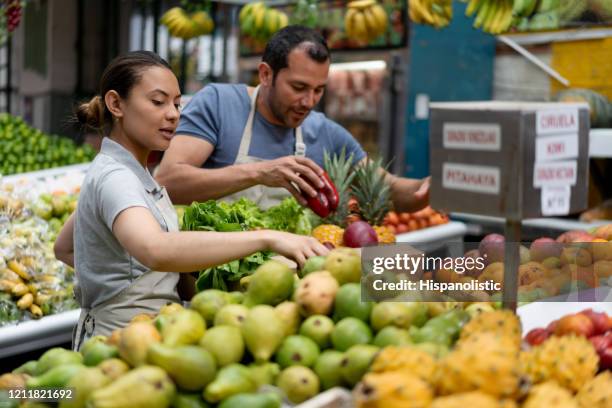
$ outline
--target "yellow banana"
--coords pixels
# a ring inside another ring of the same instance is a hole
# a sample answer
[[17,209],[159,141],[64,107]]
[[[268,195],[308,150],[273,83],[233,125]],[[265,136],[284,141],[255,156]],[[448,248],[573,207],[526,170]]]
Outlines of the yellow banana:
[[355,9],[348,9],[346,12],[344,20],[345,30],[347,37],[354,37],[355,33],[353,22],[354,23],[353,17],[359,12]]
[[476,13],[480,8],[486,0],[470,0],[466,9],[465,14],[466,16],[470,17]]
[[281,29],[287,26],[289,21],[287,14],[283,12],[279,12],[279,29]]
[[416,9],[412,6],[412,2],[411,0],[409,7],[409,14],[410,20],[416,23],[422,23],[422,20],[420,16],[415,10]]
[[498,24],[500,20],[503,15],[503,4],[500,5],[501,1],[495,1],[491,9],[487,15],[485,20],[483,23],[483,30],[489,33],[494,34]]
[[492,5],[490,0],[485,0],[481,7],[478,9],[478,13],[475,20],[473,24],[474,28],[480,28],[484,22],[489,13],[491,9]]
[[366,8],[370,7],[375,4],[376,4],[376,0],[355,0],[357,1],[352,1],[347,4],[348,9],[353,9],[362,10]]
[[420,1],[422,0],[411,0],[411,4],[413,4],[415,8],[415,10],[421,17],[424,23],[430,24],[432,25],[434,24],[434,20],[432,14],[429,9],[429,4],[425,4]]
[[510,27],[513,20],[513,3],[509,0],[505,0],[506,6],[505,14],[500,27],[499,28],[499,33],[503,33],[507,31]]
[[353,23],[355,38],[359,40],[366,41],[369,39],[369,35],[364,14],[359,11],[353,16]]
[[378,35],[379,30],[378,27],[378,22],[375,16],[371,13],[370,8],[365,8],[367,9],[362,10],[368,33],[373,37],[379,36]]
[[242,25],[247,16],[252,12],[252,9],[255,3],[249,3],[245,5],[244,5],[240,11],[239,16],[239,23]]
[[278,11],[274,9],[267,9],[265,15],[265,31],[270,35],[274,33],[278,30]]
[[369,8],[370,11],[374,16],[378,22],[379,34],[383,34],[387,31],[388,23],[388,16],[384,8],[380,4],[376,4]]
[[255,29],[260,32],[264,26],[264,21],[267,8],[265,7],[259,7],[253,11]]

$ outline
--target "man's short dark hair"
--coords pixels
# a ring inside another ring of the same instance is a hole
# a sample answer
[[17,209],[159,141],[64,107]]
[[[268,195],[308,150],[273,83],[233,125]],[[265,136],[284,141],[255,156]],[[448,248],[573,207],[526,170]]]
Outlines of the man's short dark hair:
[[290,25],[276,32],[268,42],[263,55],[262,61],[268,64],[272,69],[274,79],[281,69],[288,67],[288,56],[291,51],[303,44],[309,57],[315,61],[320,63],[324,63],[330,59],[330,52],[326,42],[322,35],[316,31],[307,27],[296,25]]

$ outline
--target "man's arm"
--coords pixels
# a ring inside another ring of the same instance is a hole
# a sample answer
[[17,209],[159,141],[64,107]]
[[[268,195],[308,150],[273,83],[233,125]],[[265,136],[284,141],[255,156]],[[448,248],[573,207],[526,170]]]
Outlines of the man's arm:
[[319,179],[323,171],[313,162],[306,158],[291,156],[283,157],[278,159],[249,164],[232,165],[219,169],[203,169],[199,167],[210,157],[215,147],[209,142],[199,138],[185,135],[177,135],[173,139],[169,148],[165,153],[155,177],[161,185],[166,187],[174,204],[189,204],[194,201],[205,201],[209,199],[217,199],[259,184],[275,187],[285,187],[302,205],[307,204],[293,184],[298,185],[299,189],[315,197],[316,192],[309,183],[300,178],[297,174],[302,174],[310,179],[310,183],[321,187],[323,182]]

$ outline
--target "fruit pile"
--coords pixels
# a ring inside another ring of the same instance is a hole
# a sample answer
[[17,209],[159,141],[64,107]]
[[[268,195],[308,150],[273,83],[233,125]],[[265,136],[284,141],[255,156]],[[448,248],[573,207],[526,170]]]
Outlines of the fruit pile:
[[346,36],[359,41],[370,42],[386,32],[389,24],[389,18],[384,8],[374,0],[358,0],[347,3],[347,11],[344,19]]
[[442,28],[448,26],[453,17],[452,0],[413,0],[409,2],[409,18],[415,23],[432,25],[437,28]]
[[239,15],[239,23],[241,32],[257,40],[263,41],[267,41],[275,32],[288,25],[289,21],[288,15],[279,10],[268,7],[261,1],[256,2],[250,2],[241,8]]
[[557,320],[552,321],[546,328],[536,328],[527,333],[524,340],[531,346],[537,346],[552,336],[560,336],[573,335],[585,337],[591,342],[598,354],[599,358],[599,368],[603,370],[608,370],[612,369],[612,317],[603,312],[596,312],[589,308],[577,313],[564,316]]
[[318,226],[312,230],[312,236],[332,248],[344,246],[361,247],[370,245],[395,243],[395,235],[389,227],[383,225],[383,220],[390,207],[390,189],[380,168],[382,163],[380,159],[367,161],[364,165],[359,166],[353,171],[353,156],[346,157],[343,150],[340,155],[329,156],[326,151],[324,159],[324,167],[335,187],[338,198],[338,202],[336,210],[320,221]]
[[64,221],[76,206],[76,196],[65,194],[52,196],[44,194],[34,203],[24,198],[22,192],[11,184],[1,184],[0,189],[0,218],[3,222],[0,232],[0,326],[76,308],[72,295],[73,270],[54,258],[53,247],[56,237]]
[[[612,286],[612,223],[594,229],[591,233],[579,230],[565,232],[554,239],[545,237],[534,240],[529,246],[521,245],[519,249],[520,253],[518,300],[527,303],[579,290],[604,286]],[[488,234],[478,245],[478,249],[473,249],[464,254],[464,259],[481,259],[481,262],[476,262],[462,273],[458,273],[450,269],[441,269],[435,272],[435,279],[442,282],[494,281],[503,285],[505,238],[498,234]],[[485,293],[480,293],[479,299],[497,301],[501,297],[499,293]]]
[[398,213],[391,211],[386,215],[383,221],[384,225],[388,227],[393,233],[400,234],[443,224],[448,223],[449,219],[447,215],[437,211],[428,206],[422,210],[412,213]]
[[91,161],[95,155],[95,151],[88,145],[78,146],[70,139],[62,137],[48,135],[27,125],[21,118],[3,112],[0,116],[0,174],[7,175],[57,167]]
[[575,336],[555,337],[528,351],[521,351],[521,327],[519,319],[509,311],[493,311],[478,314],[463,327],[455,347],[446,355],[435,358],[412,346],[387,347],[374,357],[368,372],[353,391],[354,401],[357,407],[376,407],[405,406],[439,408],[462,407],[549,407],[558,406],[582,408],[593,407],[606,407],[612,396],[612,377],[609,371],[604,371],[596,376],[598,357],[593,345],[582,337]]
[[191,13],[180,7],[173,7],[163,14],[160,19],[160,23],[166,26],[171,36],[181,38],[186,40],[210,33],[214,30],[214,22],[208,13],[202,10],[198,10]]

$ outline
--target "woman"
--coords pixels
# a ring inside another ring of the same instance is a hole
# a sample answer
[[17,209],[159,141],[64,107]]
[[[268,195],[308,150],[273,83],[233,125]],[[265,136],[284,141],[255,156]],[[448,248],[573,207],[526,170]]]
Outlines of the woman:
[[105,70],[101,79],[100,94],[78,108],[77,117],[83,126],[110,131],[103,140],[100,152],[91,165],[82,186],[77,210],[69,219],[59,235],[55,245],[56,258],[76,268],[77,283],[75,293],[82,310],[73,338],[73,346],[77,351],[85,339],[97,334],[108,335],[114,330],[127,325],[133,316],[142,313],[155,313],[166,303],[179,301],[177,286],[180,272],[189,272],[228,262],[262,250],[270,250],[293,259],[301,265],[308,257],[327,253],[327,249],[312,238],[274,231],[232,232],[179,232],[176,214],[165,189],[156,183],[146,168],[147,159],[150,151],[167,149],[178,125],[180,92],[177,80],[166,61],[152,52],[138,51],[114,59]]

